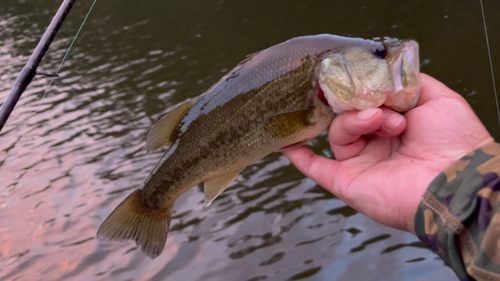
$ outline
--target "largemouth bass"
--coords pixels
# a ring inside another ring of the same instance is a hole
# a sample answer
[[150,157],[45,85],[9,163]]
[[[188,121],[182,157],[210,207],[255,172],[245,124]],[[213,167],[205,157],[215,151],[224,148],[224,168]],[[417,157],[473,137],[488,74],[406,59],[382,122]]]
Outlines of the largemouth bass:
[[418,75],[419,71],[418,44],[414,41],[403,41],[389,38],[369,40],[324,34],[311,36],[297,37],[249,56],[203,94],[179,105],[156,123],[147,136],[146,144],[149,151],[168,145],[167,151],[145,182],[119,205],[100,226],[96,236],[104,240],[133,240],[148,257],[155,258],[161,254],[165,245],[175,200],[187,190],[200,183],[204,182],[205,204],[209,205],[247,166],[271,153],[286,148],[303,144],[325,131],[337,114],[346,110],[373,108],[384,105],[402,112],[413,107],[418,97],[420,81]]

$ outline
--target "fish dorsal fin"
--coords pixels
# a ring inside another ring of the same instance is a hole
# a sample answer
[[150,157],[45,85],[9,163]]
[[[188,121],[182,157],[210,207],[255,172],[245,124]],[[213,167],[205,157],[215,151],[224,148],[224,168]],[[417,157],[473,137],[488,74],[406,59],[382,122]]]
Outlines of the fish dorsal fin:
[[315,122],[313,119],[314,113],[314,108],[310,108],[308,109],[304,109],[292,111],[276,115],[271,117],[266,120],[265,128],[270,134],[276,137],[287,137],[296,133]]
[[258,51],[247,55],[245,59],[246,61],[251,60],[263,51]]
[[241,171],[233,173],[224,175],[204,182],[205,205],[205,206],[209,206],[234,180],[239,175]]
[[244,60],[243,60],[238,64],[236,68],[239,68],[237,67],[241,66],[250,61],[255,57],[263,51],[257,51],[259,52],[252,53],[247,55]]
[[148,152],[153,151],[161,147],[171,143],[172,134],[175,129],[190,108],[191,108],[194,101],[190,100],[181,104],[174,109],[159,120],[151,129],[148,134],[146,138],[146,146]]

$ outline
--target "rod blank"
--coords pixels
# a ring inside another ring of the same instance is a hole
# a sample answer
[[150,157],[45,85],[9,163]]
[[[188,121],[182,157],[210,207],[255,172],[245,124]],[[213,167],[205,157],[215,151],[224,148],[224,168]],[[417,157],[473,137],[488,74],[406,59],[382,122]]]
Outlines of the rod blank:
[[19,75],[13,87],[6,100],[2,105],[0,109],[0,133],[10,115],[22,94],[28,85],[29,85],[36,74],[38,66],[45,54],[71,9],[76,0],[64,0],[56,14],[44,34],[27,63]]

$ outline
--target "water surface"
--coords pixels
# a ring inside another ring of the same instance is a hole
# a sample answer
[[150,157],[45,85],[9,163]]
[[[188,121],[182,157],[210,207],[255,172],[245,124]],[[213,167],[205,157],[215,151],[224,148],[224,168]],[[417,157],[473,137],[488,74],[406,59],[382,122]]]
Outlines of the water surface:
[[[41,99],[50,81],[38,76],[23,96],[0,136],[0,280],[370,280],[457,280],[453,273],[412,235],[384,227],[359,214],[303,176],[282,155],[274,154],[247,168],[230,188],[209,207],[204,207],[202,190],[196,186],[177,201],[165,252],[154,262],[141,254],[134,243],[104,243],[94,239],[98,226],[117,204],[145,179],[162,155],[162,151],[146,154],[144,139],[150,127],[173,105],[202,93],[248,54],[300,35],[327,33],[368,38],[382,36],[417,39],[421,45],[422,70],[438,78],[465,97],[496,139],[500,136],[479,3],[475,1],[323,1],[180,1],[153,1],[99,1],[60,72],[61,78],[56,80],[45,98]],[[0,9],[0,101],[4,101],[12,85],[59,5],[60,1],[33,0],[27,1],[1,0]],[[40,67],[44,70],[56,70],[92,1],[78,1]],[[500,2],[484,0],[496,71],[500,71]],[[326,140],[322,136],[311,144],[316,152],[331,156]]]

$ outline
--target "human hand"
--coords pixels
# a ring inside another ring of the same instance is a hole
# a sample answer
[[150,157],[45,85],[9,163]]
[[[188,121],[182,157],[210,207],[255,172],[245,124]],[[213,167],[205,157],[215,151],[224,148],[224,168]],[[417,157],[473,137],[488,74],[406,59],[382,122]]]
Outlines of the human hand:
[[340,115],[333,121],[329,131],[329,141],[336,160],[315,155],[307,146],[283,152],[299,170],[353,208],[380,223],[398,229],[414,233],[414,218],[420,199],[433,179],[448,166],[470,151],[492,142],[492,138],[468,104],[461,96],[430,76],[421,73],[422,84],[420,96],[416,107],[403,115],[386,108],[346,112]]

